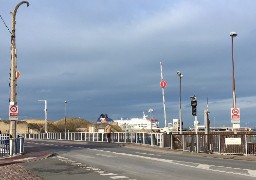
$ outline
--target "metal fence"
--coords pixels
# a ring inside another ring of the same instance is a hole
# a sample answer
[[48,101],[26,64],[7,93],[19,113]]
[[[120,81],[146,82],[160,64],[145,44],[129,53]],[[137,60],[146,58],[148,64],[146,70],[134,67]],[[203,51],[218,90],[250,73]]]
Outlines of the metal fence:
[[208,134],[200,133],[197,134],[193,133],[186,133],[181,135],[179,134],[170,134],[164,136],[164,147],[169,147],[174,150],[177,149],[185,151],[195,152],[200,153],[200,152],[213,153],[225,154],[252,155],[256,155],[256,133],[241,132],[236,134],[233,132],[217,132]]
[[20,136],[15,139],[10,137],[9,135],[0,135],[0,157],[6,157],[13,156],[15,154],[20,154],[24,153],[24,137],[22,137]]
[[[57,133],[53,133],[47,132],[49,133],[35,134],[24,134],[25,139],[36,139],[63,140],[78,141],[99,142],[107,142],[106,134],[104,133],[96,132],[92,133],[86,132],[77,132]],[[111,136],[112,142],[119,143],[131,143],[146,144],[154,146],[158,146],[163,147],[163,134],[161,133],[152,133],[134,132],[130,133],[126,132],[114,132],[116,133],[111,133]]]
[[[177,150],[193,152],[202,153],[200,152],[209,153],[228,154],[251,155],[256,155],[256,132],[242,132],[235,134],[232,132],[214,132],[207,134],[200,132],[196,134],[192,132],[186,132],[182,134],[170,134],[156,133],[134,132],[116,132],[111,134],[111,138],[113,142],[118,143],[131,143],[142,144],[146,145],[163,147],[169,148],[173,150]],[[69,132],[65,133],[54,133],[32,134],[25,134],[24,137],[28,139],[40,139],[65,140],[76,141],[99,142],[107,142],[107,139],[104,133],[96,132],[92,133],[86,132]]]

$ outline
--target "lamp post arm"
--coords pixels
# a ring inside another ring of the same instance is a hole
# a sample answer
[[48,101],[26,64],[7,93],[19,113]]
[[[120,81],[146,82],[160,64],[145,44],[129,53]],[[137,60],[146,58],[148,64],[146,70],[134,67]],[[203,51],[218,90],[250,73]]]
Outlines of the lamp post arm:
[[[15,20],[17,11],[19,7],[23,4],[27,4],[27,8],[29,6],[29,2],[27,1],[23,1],[19,3],[18,3],[15,8],[12,14],[12,31],[16,31],[15,30],[15,26],[16,22]],[[13,32],[12,33],[12,35],[14,35]]]

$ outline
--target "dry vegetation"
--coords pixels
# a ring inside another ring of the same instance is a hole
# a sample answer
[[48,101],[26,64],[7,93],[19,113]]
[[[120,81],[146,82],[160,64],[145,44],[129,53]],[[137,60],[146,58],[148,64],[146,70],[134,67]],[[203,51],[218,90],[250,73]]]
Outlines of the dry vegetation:
[[[77,130],[77,128],[88,128],[88,125],[94,124],[94,123],[84,119],[76,118],[66,118],[66,129],[67,129],[72,132],[78,131]],[[47,125],[48,132],[64,132],[65,130],[65,119],[60,119],[62,120],[54,121],[48,120],[48,127]],[[28,123],[28,127],[31,129],[36,129],[40,131],[40,132],[44,132],[44,128],[45,120],[39,120],[31,119],[29,120],[23,120],[26,121]]]

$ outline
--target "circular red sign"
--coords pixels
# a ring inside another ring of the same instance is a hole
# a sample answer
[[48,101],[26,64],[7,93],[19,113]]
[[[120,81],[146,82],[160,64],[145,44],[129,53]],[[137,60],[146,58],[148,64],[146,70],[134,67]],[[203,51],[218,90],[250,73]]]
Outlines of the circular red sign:
[[160,86],[163,88],[165,88],[167,86],[167,82],[163,80],[160,82]]
[[17,106],[13,105],[12,107],[11,105],[10,111],[13,112],[17,112],[18,109]]
[[234,115],[238,115],[239,113],[239,109],[235,108],[232,110],[232,114]]

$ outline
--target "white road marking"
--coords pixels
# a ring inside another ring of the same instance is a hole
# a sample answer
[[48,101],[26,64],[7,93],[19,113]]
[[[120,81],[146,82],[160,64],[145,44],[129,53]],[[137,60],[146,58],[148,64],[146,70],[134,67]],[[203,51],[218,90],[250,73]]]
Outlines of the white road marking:
[[106,174],[101,174],[99,175],[106,176],[116,176],[117,174],[112,173],[108,173]]
[[202,169],[209,170],[211,166],[207,164],[199,164],[197,167],[197,168]]
[[252,175],[250,176],[256,177],[256,170],[252,170],[248,169],[247,172],[248,170],[249,175]]
[[113,179],[127,179],[129,177],[123,176],[114,176],[109,178]]
[[94,155],[105,157],[116,157],[116,156],[104,154],[96,154]]
[[[167,162],[165,163],[175,164],[188,167],[195,168],[212,171],[225,173],[229,174],[233,174],[245,176],[256,177],[256,170],[240,169],[231,168],[231,170],[235,170],[233,171],[228,171],[222,170],[224,169],[228,169],[228,167],[224,167],[220,170],[215,169],[211,169],[214,167],[218,167],[219,166],[204,164],[189,162],[181,161],[177,161],[165,159],[161,159],[153,157],[149,157],[140,155],[123,153],[114,152],[110,152],[119,155],[121,155],[135,157],[161,162]],[[237,172],[238,169],[242,171],[246,171],[244,173],[240,172]],[[89,150],[93,150],[100,151],[96,149],[91,149]],[[110,151],[106,151],[104,152],[108,152]]]

